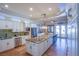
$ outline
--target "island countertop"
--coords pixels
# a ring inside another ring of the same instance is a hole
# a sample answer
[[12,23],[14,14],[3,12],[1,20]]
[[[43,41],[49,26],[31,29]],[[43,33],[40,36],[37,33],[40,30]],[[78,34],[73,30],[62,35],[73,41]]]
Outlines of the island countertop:
[[26,52],[30,54],[35,56],[39,56],[43,55],[43,53],[53,44],[53,40],[52,36],[53,38],[53,33],[47,33],[49,34],[45,34],[41,36],[35,37],[30,39],[26,39],[26,45],[25,43],[26,47]]
[[45,34],[41,36],[29,38],[25,40],[27,41],[39,44],[40,43],[49,39],[47,38],[53,36],[53,33],[47,33],[49,34]]

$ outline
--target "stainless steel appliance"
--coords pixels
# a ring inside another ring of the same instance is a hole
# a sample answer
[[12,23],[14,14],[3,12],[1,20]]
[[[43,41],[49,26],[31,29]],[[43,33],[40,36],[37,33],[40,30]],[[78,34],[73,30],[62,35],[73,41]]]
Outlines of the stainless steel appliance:
[[22,45],[22,41],[21,37],[16,37],[15,40],[15,47],[18,47]]

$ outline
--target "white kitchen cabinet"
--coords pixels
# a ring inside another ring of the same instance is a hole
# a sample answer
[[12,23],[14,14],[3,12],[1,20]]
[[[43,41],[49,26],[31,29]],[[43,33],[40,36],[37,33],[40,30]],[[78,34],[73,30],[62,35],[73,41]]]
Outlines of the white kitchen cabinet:
[[13,22],[13,25],[14,23],[12,30],[13,28],[13,32],[19,32],[20,31],[19,26],[19,22]]
[[7,42],[7,49],[11,49],[15,47],[15,43],[14,39],[8,39]]
[[44,40],[43,49],[44,53],[48,48],[49,47],[48,44],[48,40],[46,40],[45,42]]
[[4,40],[0,40],[0,52],[1,52],[14,48],[15,44],[14,45],[14,40],[12,39],[6,39]]
[[5,43],[7,41],[1,40],[0,41],[0,52],[2,52],[8,49],[7,48],[7,47]]
[[32,52],[31,50],[32,53],[31,54],[35,56],[39,56],[39,52],[41,51],[37,51],[40,49],[38,47],[39,45],[35,43],[32,43],[31,48]]
[[29,41],[26,40],[26,52],[30,53],[30,54],[35,56],[39,56],[43,55],[43,52],[44,54],[46,50],[50,47],[52,43],[52,39],[47,39],[49,40],[42,41],[38,43],[36,43]]
[[5,29],[12,29],[13,26],[11,21],[5,21]]
[[38,44],[32,43],[28,41],[26,41],[27,45],[26,43],[26,49],[27,53],[31,53],[29,54],[34,55],[36,56],[39,55],[38,46]]
[[0,29],[12,29],[12,25],[11,21],[0,21]]
[[25,24],[21,22],[15,21],[6,20],[2,20],[1,22],[0,20],[0,29],[13,29],[13,32],[21,32],[25,31]]
[[4,21],[0,21],[0,29],[5,29],[5,22]]
[[42,55],[44,53],[45,47],[45,42],[41,42],[40,44],[39,42],[38,49],[39,49],[38,52],[39,50],[39,55]]
[[17,32],[17,23],[16,22],[12,22],[14,23],[13,29],[12,27],[13,31],[13,32]]
[[53,40],[51,39],[54,39],[50,37],[49,42],[51,46],[53,42]]
[[26,43],[26,51],[31,54],[32,52],[32,48],[31,50],[32,46],[32,43],[30,42],[29,44],[29,41],[26,41],[27,45]]
[[22,40],[22,45],[25,44],[25,36],[20,36]]

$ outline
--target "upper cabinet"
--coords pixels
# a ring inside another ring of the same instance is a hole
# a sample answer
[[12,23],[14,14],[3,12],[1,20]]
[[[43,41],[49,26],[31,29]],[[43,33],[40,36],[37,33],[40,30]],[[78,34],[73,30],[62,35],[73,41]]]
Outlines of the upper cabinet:
[[25,24],[21,22],[13,22],[13,25],[14,23],[12,30],[13,28],[13,32],[24,32],[25,30]]
[[9,21],[0,21],[0,29],[12,29],[12,23]]
[[9,21],[7,21],[3,20],[5,21],[0,21],[0,29],[12,29],[14,33],[15,32],[24,32],[25,30],[25,24],[21,22]]

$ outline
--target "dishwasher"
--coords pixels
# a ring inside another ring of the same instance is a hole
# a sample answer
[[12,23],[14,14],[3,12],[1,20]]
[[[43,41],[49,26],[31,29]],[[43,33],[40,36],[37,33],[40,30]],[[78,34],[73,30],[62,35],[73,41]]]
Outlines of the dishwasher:
[[22,45],[22,41],[21,37],[16,37],[15,40],[15,47],[18,47]]

